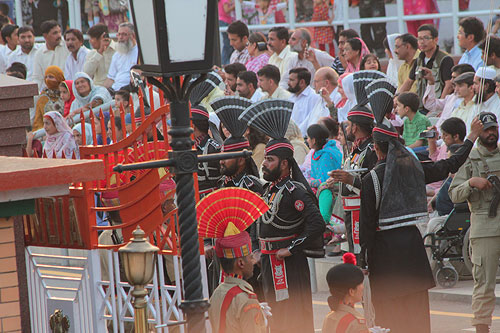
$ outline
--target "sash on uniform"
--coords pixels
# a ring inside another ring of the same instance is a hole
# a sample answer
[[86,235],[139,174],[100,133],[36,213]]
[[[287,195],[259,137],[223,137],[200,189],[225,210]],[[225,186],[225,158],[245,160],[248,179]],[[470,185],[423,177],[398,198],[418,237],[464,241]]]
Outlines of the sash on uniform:
[[269,255],[271,265],[276,301],[277,302],[285,300],[289,298],[288,288],[286,274],[285,259],[279,260],[276,257],[276,253]]

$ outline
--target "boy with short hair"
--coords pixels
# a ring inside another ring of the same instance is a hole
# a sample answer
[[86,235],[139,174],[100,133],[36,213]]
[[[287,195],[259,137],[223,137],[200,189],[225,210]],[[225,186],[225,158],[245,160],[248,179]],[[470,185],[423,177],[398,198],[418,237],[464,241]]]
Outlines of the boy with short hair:
[[115,100],[115,115],[119,115],[121,105],[123,105],[124,110],[125,114],[131,113],[130,112],[130,103],[129,105],[130,98],[130,94],[127,90],[121,89],[116,92],[114,96]]
[[402,92],[397,98],[396,107],[396,111],[401,118],[406,117],[404,121],[403,140],[404,138],[406,146],[413,148],[423,146],[427,144],[427,140],[419,138],[420,133],[426,130],[431,124],[428,118],[418,111],[419,103],[419,98],[417,94],[410,92]]

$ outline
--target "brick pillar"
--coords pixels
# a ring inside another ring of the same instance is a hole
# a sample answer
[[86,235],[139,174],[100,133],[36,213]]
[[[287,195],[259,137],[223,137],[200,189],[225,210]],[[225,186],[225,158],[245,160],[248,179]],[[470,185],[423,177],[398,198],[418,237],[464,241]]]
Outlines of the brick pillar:
[[[27,285],[24,246],[24,234],[22,217],[18,216],[10,219],[0,218],[0,332],[21,332],[26,333],[31,332],[30,323],[29,303]],[[0,74],[0,155],[7,156],[22,156],[22,149],[26,142],[26,127],[30,125],[29,108],[33,107],[34,101],[32,97],[38,95],[38,86],[34,83]]]

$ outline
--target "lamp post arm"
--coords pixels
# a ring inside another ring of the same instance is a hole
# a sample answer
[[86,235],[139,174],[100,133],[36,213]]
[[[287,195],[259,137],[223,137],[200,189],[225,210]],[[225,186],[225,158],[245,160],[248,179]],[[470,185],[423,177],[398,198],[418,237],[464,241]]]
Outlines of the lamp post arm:
[[160,160],[148,162],[144,162],[134,163],[124,165],[120,164],[115,166],[112,171],[118,172],[131,171],[136,170],[147,169],[158,168],[167,167],[171,167],[175,165],[175,160],[168,160],[164,159],[166,160]]
[[218,161],[228,159],[232,159],[241,157],[246,158],[252,156],[252,152],[251,151],[243,150],[245,151],[234,152],[230,152],[211,154],[206,155],[198,156],[198,162],[201,163],[214,161]]

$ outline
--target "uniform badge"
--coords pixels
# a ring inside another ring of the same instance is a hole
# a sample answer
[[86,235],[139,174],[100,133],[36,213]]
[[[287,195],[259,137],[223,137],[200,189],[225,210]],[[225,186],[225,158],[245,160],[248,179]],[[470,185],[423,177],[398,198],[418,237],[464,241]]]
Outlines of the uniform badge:
[[304,208],[304,204],[303,201],[299,200],[296,200],[294,205],[296,210],[300,212],[301,210],[302,212]]

